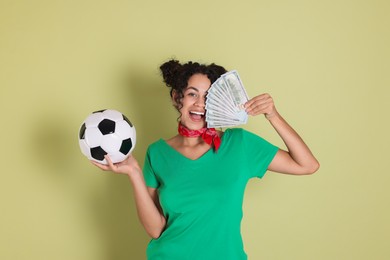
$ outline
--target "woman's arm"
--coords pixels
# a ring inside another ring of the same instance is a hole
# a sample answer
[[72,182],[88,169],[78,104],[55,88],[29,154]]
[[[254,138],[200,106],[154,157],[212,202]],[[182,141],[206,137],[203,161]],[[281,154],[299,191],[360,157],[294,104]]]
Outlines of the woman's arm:
[[113,164],[107,155],[106,158],[108,165],[104,165],[92,161],[93,164],[103,170],[109,170],[116,173],[127,174],[132,184],[135,202],[139,219],[148,234],[153,238],[158,238],[164,230],[166,223],[165,217],[164,217],[159,203],[158,194],[156,189],[147,187],[144,180],[141,168],[135,158],[131,156],[121,163]]
[[270,164],[268,169],[271,171],[288,174],[298,175],[311,174],[317,171],[319,167],[319,163],[297,132],[290,126],[276,110],[272,97],[268,94],[263,94],[253,98],[247,102],[245,106],[248,114],[253,116],[261,114],[264,114],[274,128],[282,139],[287,148],[287,151],[283,150],[279,150]]

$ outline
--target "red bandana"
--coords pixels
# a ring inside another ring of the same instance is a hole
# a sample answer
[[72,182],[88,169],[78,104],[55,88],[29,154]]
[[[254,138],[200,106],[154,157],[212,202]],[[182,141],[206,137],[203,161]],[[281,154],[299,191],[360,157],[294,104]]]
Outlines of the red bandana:
[[213,143],[214,149],[216,152],[221,144],[221,140],[216,131],[215,128],[204,128],[197,130],[191,130],[187,128],[180,123],[179,122],[178,130],[179,134],[186,137],[197,137],[201,136],[201,137],[207,144],[212,145]]

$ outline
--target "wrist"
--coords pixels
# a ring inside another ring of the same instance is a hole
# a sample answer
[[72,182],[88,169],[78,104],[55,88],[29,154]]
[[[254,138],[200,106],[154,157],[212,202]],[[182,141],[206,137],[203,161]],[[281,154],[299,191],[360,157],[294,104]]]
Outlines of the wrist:
[[143,180],[143,174],[141,170],[137,170],[133,171],[129,171],[127,174],[128,178],[133,182],[140,181],[138,180]]
[[272,121],[280,117],[280,114],[275,110],[270,113],[266,114],[265,115],[266,119],[270,121]]

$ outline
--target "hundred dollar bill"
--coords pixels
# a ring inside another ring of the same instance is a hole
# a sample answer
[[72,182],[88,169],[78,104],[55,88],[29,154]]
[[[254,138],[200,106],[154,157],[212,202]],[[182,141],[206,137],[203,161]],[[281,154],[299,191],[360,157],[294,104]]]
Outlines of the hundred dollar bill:
[[223,107],[214,105],[213,103],[207,103],[205,107],[206,111],[206,114],[210,115],[217,114],[222,115],[228,117],[235,117],[236,115],[237,114],[231,111],[230,111]]
[[233,114],[236,110],[233,103],[226,99],[226,98],[222,92],[218,89],[217,85],[213,85],[208,91],[208,93],[206,97],[206,105],[209,104],[213,104],[222,108],[222,109],[231,111]]
[[232,70],[234,71],[229,71],[229,72],[222,75],[222,76],[227,84],[226,84],[233,98],[233,101],[236,107],[242,110],[244,109],[244,105],[249,99],[243,84],[236,70]]
[[225,115],[221,115],[218,113],[213,113],[215,112],[210,113],[206,113],[206,121],[208,124],[217,125],[237,125],[244,124],[247,122],[248,116],[245,112],[246,111],[242,111],[242,112],[236,115],[234,116],[236,117],[226,117]]
[[240,123],[233,121],[217,121],[211,120],[207,122],[207,127],[212,128],[216,128],[231,127],[246,123],[247,122],[240,122]]

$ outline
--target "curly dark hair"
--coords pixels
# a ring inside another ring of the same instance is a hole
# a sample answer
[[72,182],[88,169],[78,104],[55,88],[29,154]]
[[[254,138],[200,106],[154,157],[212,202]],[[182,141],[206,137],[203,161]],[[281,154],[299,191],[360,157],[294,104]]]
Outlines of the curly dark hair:
[[223,67],[213,63],[209,64],[202,64],[195,62],[190,61],[182,65],[178,60],[172,59],[162,64],[160,68],[163,80],[167,87],[170,88],[170,96],[172,97],[174,91],[178,94],[175,96],[176,108],[178,111],[182,106],[182,99],[184,95],[183,93],[188,84],[188,81],[192,75],[197,74],[201,74],[206,75],[212,84],[223,74],[228,71]]

